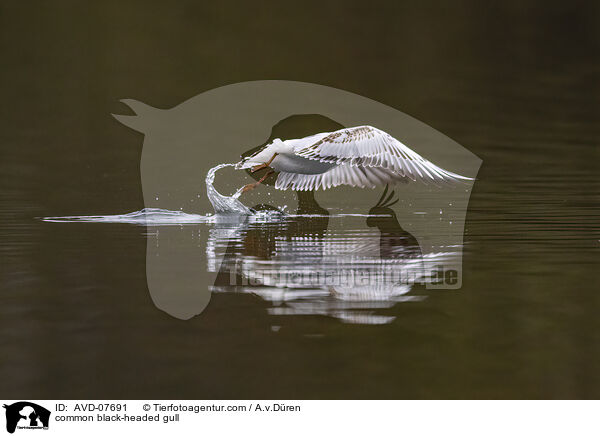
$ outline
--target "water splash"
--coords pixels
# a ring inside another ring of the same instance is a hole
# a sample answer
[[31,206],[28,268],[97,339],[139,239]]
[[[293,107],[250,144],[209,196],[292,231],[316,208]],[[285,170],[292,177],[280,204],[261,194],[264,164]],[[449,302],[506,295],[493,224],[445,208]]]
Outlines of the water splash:
[[173,211],[157,208],[145,208],[141,210],[125,214],[105,215],[76,216],[44,217],[41,221],[52,222],[85,222],[108,223],[118,223],[142,225],[167,225],[190,224],[207,223],[212,221],[213,217],[205,215],[190,214],[180,211]]
[[233,166],[238,168],[240,164],[234,164],[226,163],[224,164],[220,164],[210,169],[207,174],[205,181],[206,181],[207,196],[213,207],[216,214],[228,214],[249,215],[253,213],[251,209],[247,207],[238,200],[243,191],[243,188],[238,189],[233,195],[229,197],[222,195],[215,189],[214,185],[215,173],[221,168]]

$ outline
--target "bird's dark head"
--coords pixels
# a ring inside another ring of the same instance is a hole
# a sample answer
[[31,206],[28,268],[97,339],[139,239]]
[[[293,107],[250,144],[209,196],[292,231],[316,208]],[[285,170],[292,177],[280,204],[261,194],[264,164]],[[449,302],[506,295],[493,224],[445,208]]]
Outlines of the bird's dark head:
[[376,205],[370,209],[369,216],[366,221],[366,224],[370,227],[377,227],[381,229],[388,227],[393,224],[397,224],[397,218],[395,213],[391,207],[398,202],[398,199],[393,199],[395,193],[393,190],[388,196],[388,187],[386,184],[384,191]]

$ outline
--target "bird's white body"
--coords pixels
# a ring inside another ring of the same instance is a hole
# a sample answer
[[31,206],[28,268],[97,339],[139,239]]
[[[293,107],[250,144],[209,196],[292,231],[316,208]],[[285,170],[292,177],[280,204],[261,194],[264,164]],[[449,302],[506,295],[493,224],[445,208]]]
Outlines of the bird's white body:
[[241,168],[249,168],[259,165],[266,164],[279,173],[275,187],[279,189],[308,190],[326,189],[344,184],[363,188],[395,183],[419,180],[436,184],[461,180],[472,180],[436,166],[388,134],[371,126],[360,126],[331,132],[325,132],[299,139],[284,140],[276,139],[242,163]]
[[[301,142],[309,138],[315,138],[313,136],[305,138],[282,141],[281,139],[276,139],[244,163],[244,168],[268,162],[274,155],[276,155],[269,166],[276,171],[301,174],[321,174],[333,168],[335,164],[321,162],[317,160],[310,160],[295,154],[297,149],[301,149]],[[327,135],[323,133],[315,136]]]

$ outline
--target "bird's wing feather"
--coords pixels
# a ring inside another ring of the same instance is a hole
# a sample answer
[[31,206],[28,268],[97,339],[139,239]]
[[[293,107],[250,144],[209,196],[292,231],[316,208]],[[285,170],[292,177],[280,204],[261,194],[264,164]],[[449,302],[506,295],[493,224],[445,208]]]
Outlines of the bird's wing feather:
[[360,126],[336,131],[311,141],[304,141],[295,147],[295,154],[308,159],[337,164],[345,164],[350,167],[379,168],[388,170],[400,177],[407,177],[413,180],[419,180],[436,184],[461,180],[472,180],[471,178],[465,177],[440,168],[385,132],[371,126]]
[[282,190],[291,189],[297,191],[309,191],[323,189],[323,190],[341,185],[349,185],[354,187],[367,188],[374,188],[381,185],[400,183],[406,183],[407,181],[405,177],[390,169],[379,167],[371,167],[353,166],[346,163],[335,166],[326,172],[319,174],[303,174],[288,172],[279,172],[275,186],[276,188]]

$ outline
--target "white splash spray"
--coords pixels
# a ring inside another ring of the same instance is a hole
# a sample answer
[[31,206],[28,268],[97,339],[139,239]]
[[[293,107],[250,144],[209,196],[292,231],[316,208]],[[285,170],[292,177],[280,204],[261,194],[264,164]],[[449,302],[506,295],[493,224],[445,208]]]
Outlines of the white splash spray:
[[207,174],[206,181],[207,196],[213,207],[216,214],[236,214],[249,215],[253,213],[251,209],[242,204],[238,199],[242,193],[243,188],[238,189],[233,195],[229,197],[221,195],[213,186],[216,172],[221,168],[239,165],[237,164],[224,163],[226,164],[220,164],[210,169]]
[[191,214],[180,211],[173,211],[157,208],[145,208],[141,210],[124,214],[104,215],[43,217],[42,220],[48,222],[66,222],[111,223],[129,224],[151,226],[175,225],[208,223],[214,221],[214,217],[203,215]]

